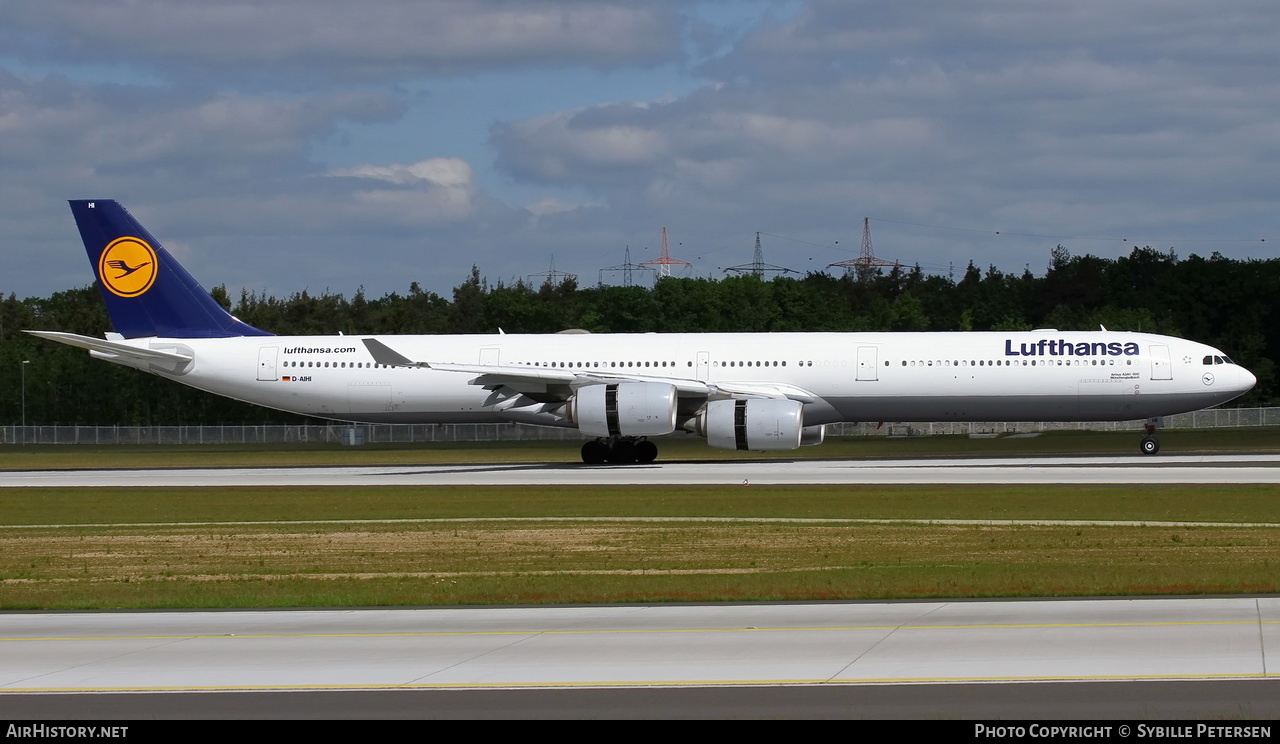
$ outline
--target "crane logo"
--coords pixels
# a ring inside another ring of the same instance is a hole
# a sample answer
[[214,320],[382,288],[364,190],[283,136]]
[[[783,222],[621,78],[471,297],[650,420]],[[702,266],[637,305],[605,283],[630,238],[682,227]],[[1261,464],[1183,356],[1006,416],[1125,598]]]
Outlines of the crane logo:
[[150,289],[154,283],[158,272],[157,254],[147,242],[136,237],[126,236],[112,241],[102,252],[98,260],[97,274],[104,287],[117,296],[128,298],[140,296]]

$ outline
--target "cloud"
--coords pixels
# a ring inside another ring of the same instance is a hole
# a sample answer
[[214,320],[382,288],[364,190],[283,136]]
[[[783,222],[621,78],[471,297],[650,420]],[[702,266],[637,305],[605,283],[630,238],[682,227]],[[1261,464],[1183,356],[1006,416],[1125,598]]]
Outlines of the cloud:
[[358,188],[351,197],[365,208],[366,217],[375,216],[403,221],[407,218],[417,223],[448,219],[459,220],[471,216],[474,208],[475,185],[472,167],[460,158],[433,158],[406,165],[362,165],[350,168],[332,170],[327,175],[335,177],[344,177],[380,181],[399,188]]
[[0,136],[7,142],[0,154],[0,166],[35,169],[28,175],[39,183],[60,181],[74,175],[84,187],[92,183],[112,189],[129,182],[131,188],[191,191],[220,180],[241,180],[308,169],[305,158],[310,141],[333,131],[339,122],[388,120],[401,114],[401,106],[388,96],[374,93],[333,93],[302,98],[224,93],[201,99],[145,87],[83,85],[58,76],[17,76],[0,72]]
[[[1275,195],[1276,137],[1270,123],[1280,98],[1280,85],[1264,72],[1280,61],[1265,40],[1280,28],[1280,11],[1254,1],[1206,19],[1200,9],[1149,2],[1032,4],[996,1],[973,4],[807,1],[792,17],[759,25],[732,50],[698,68],[710,82],[676,100],[600,105],[499,124],[492,130],[499,166],[523,183],[582,188],[611,207],[610,218],[623,222],[648,214],[716,224],[723,233],[734,225],[805,237],[850,230],[864,213],[959,229],[910,236],[905,256],[1020,265],[1027,252],[1046,252],[1064,235],[1235,236],[1245,211],[1275,229],[1259,195]],[[1045,235],[1038,239],[992,241],[1000,227]]]
[[596,172],[606,179],[612,179],[629,168],[665,161],[672,155],[664,133],[649,121],[647,106],[620,104],[579,111],[563,112],[528,120],[496,125],[491,132],[491,139],[498,148],[500,163],[519,177],[547,183],[590,181]]
[[[1221,244],[1213,238],[1274,237],[1280,136],[1276,132],[1279,8],[1253,0],[1204,9],[1150,1],[1027,3],[1020,0],[762,3],[754,6],[683,2],[378,2],[178,3],[69,0],[14,5],[0,37],[14,70],[52,66],[66,75],[0,73],[0,219],[8,279],[34,293],[66,287],[58,262],[74,238],[61,201],[70,196],[119,197],[221,281],[287,293],[303,286],[378,293],[417,281],[445,293],[476,263],[485,274],[504,280],[543,270],[553,253],[558,267],[583,274],[620,261],[627,245],[636,261],[653,259],[662,226],[670,228],[672,253],[697,262],[700,276],[748,260],[759,229],[771,263],[811,269],[855,255],[863,216],[874,217],[877,253],[934,268],[968,262],[1041,270],[1054,244],[1115,256],[1139,241],[1173,238],[1180,254],[1257,250],[1258,243]],[[134,75],[146,84],[88,83]],[[352,266],[352,246],[360,246],[358,276]]]
[[585,205],[578,203],[569,202],[552,197],[548,197],[526,206],[525,209],[536,217],[541,217],[565,213],[580,209],[586,206],[596,206],[594,205]]
[[362,165],[351,168],[331,170],[327,175],[365,178],[386,181],[400,186],[409,185],[429,184],[451,188],[471,189],[473,185],[473,172],[469,164],[458,158],[433,158],[406,165],[396,164],[382,166],[374,165]]
[[74,62],[114,62],[151,67],[166,75],[206,75],[208,66],[282,80],[287,78],[355,80],[385,80],[424,75],[458,75],[502,67],[584,65],[609,69],[624,65],[651,65],[667,60],[679,47],[678,19],[667,4],[593,0],[398,0],[358,3],[341,0],[293,0],[172,3],[165,0],[67,0],[55,3],[22,3],[8,9],[0,41],[6,48],[47,59]]

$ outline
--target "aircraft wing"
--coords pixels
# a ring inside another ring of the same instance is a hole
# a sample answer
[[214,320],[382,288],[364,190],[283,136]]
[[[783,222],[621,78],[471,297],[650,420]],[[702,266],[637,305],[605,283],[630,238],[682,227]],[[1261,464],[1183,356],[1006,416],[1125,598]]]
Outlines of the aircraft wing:
[[476,378],[470,382],[487,388],[495,388],[506,385],[519,389],[528,387],[531,383],[546,386],[567,386],[576,388],[585,385],[622,381],[659,381],[673,384],[682,393],[708,395],[711,391],[707,384],[697,381],[667,377],[611,373],[594,371],[590,372],[527,366],[442,363],[414,361],[402,355],[376,339],[364,338],[363,342],[377,363],[393,366],[427,368],[434,370],[476,374]]
[[176,352],[135,346],[130,344],[62,332],[26,330],[28,334],[65,344],[91,350],[113,357],[118,357],[144,363],[156,362],[185,363],[193,360],[190,356]]
[[393,366],[425,368],[441,371],[469,373],[477,376],[469,383],[491,389],[506,386],[524,392],[532,392],[531,388],[537,388],[539,392],[547,392],[554,387],[573,389],[588,385],[614,383],[624,381],[667,383],[675,387],[680,397],[725,398],[785,398],[811,404],[819,399],[812,393],[792,385],[763,383],[710,383],[686,378],[597,370],[587,371],[540,367],[423,362],[411,360],[374,338],[361,339],[377,363]]

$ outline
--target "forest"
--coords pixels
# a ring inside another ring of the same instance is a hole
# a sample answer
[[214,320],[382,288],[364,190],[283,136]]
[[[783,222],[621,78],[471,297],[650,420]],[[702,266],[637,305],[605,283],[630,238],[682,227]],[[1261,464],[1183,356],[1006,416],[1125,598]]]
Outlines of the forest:
[[[546,333],[575,328],[596,332],[941,331],[1029,330],[1034,328],[1131,330],[1180,336],[1216,346],[1257,375],[1256,389],[1229,406],[1277,406],[1276,360],[1280,346],[1275,310],[1280,289],[1280,259],[1234,260],[1215,254],[1182,258],[1146,246],[1114,259],[1072,253],[1058,245],[1043,275],[1006,273],[970,263],[960,278],[923,273],[918,266],[766,278],[749,274],[716,279],[666,277],[649,286],[579,286],[572,280],[535,286],[522,282],[489,284],[476,266],[446,298],[411,283],[406,291],[369,299],[360,288],[352,296],[302,291],[284,299],[245,291],[233,299],[222,286],[211,294],[244,322],[280,335],[347,334]],[[302,418],[209,395],[166,380],[90,358],[87,352],[25,335],[23,329],[57,330],[99,337],[111,327],[96,285],[58,292],[46,298],[18,298],[12,293],[0,300],[0,424],[33,425],[139,425],[300,423]]]

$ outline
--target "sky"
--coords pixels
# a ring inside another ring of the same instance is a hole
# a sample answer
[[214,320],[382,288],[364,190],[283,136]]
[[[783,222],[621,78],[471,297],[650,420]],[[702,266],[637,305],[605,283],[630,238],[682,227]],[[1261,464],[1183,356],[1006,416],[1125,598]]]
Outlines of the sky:
[[603,269],[658,259],[664,227],[678,275],[712,277],[751,262],[758,232],[766,262],[805,274],[858,256],[867,217],[876,256],[959,278],[967,264],[1043,275],[1055,246],[1112,259],[1145,245],[1176,254],[1268,259],[1280,243],[1280,4],[1265,0],[1218,3],[1093,0],[805,0],[732,2],[663,0],[210,0],[0,0],[0,293],[34,298],[92,283],[67,199],[118,199],[205,285],[286,297],[298,292],[379,295],[407,292],[411,282],[446,296],[477,267],[490,284],[541,280],[552,269],[576,274],[580,285],[623,282],[623,272]]

